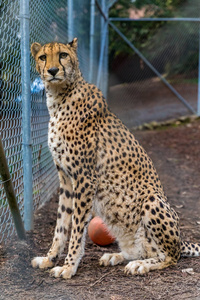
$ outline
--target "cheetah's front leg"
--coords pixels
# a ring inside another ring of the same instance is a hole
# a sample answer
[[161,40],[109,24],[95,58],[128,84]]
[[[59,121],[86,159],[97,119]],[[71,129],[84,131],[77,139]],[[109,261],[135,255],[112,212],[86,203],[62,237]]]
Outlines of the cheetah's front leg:
[[60,191],[59,204],[57,218],[57,224],[55,230],[53,241],[52,245],[46,257],[36,257],[31,261],[33,268],[38,267],[42,269],[45,268],[49,268],[53,267],[56,261],[63,251],[64,249],[68,234],[68,229],[71,221],[72,209],[72,203],[73,191],[71,181],[62,170],[58,168],[58,172],[60,181]]
[[75,189],[74,190],[74,210],[72,218],[72,227],[71,236],[69,244],[68,254],[62,267],[57,267],[53,268],[50,272],[51,275],[57,277],[70,278],[75,274],[81,259],[84,254],[85,239],[85,235],[87,230],[87,225],[90,219],[91,215],[92,200],[94,195],[94,190],[90,180],[85,180],[83,186],[79,186],[79,181],[77,180]]

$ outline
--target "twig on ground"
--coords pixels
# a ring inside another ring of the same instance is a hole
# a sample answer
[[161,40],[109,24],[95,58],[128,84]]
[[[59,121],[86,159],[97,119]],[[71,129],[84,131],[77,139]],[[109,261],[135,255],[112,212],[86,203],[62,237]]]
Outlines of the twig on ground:
[[114,268],[112,271],[107,273],[103,275],[97,280],[93,283],[91,285],[90,283],[90,288],[93,287],[98,283],[102,281],[102,279],[103,279],[107,276],[111,274],[116,270]]

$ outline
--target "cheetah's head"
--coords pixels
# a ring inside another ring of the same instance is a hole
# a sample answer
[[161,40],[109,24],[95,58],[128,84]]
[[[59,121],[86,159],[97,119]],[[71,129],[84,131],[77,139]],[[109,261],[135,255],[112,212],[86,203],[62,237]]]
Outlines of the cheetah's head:
[[79,70],[77,54],[77,38],[74,38],[72,42],[65,44],[55,42],[46,44],[42,46],[41,44],[35,42],[31,46],[31,52],[36,62],[36,68],[40,75],[43,81],[49,85],[56,85],[65,84],[69,85],[73,83],[76,79],[79,74]]

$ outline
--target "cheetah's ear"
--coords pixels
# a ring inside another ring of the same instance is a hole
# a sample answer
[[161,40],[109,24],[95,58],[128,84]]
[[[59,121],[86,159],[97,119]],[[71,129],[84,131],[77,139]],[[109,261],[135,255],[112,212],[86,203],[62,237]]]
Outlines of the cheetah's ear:
[[70,43],[67,44],[71,46],[69,47],[72,47],[76,52],[78,45],[78,38],[74,38]]
[[32,44],[31,47],[31,53],[34,58],[35,58],[37,54],[41,48],[42,47],[41,44],[40,44],[36,42]]

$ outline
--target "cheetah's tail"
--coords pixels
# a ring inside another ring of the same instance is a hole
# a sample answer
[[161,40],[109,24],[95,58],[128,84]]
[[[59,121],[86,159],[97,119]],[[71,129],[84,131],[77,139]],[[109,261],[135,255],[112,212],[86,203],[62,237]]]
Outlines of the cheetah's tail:
[[196,256],[200,256],[200,243],[194,243],[182,241],[181,244],[181,256],[184,257]]

